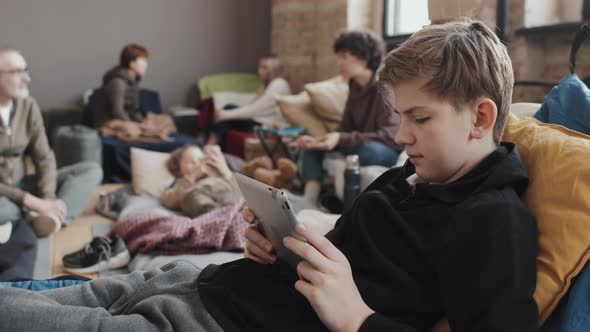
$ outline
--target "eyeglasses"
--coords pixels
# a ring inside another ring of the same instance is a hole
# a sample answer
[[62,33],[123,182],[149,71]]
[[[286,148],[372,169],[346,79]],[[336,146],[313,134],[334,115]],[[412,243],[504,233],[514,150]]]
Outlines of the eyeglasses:
[[0,74],[4,74],[19,75],[29,74],[29,68],[27,67],[28,68],[23,68],[15,69],[0,71]]

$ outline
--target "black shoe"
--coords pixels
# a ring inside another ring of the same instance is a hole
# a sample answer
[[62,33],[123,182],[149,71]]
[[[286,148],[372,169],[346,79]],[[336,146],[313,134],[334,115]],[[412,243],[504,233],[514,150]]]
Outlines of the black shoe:
[[123,240],[118,235],[111,238],[103,236],[97,236],[80,250],[64,256],[62,260],[65,270],[71,273],[78,274],[84,274],[96,272],[109,269],[115,269],[123,267],[129,263],[130,255],[128,250]]

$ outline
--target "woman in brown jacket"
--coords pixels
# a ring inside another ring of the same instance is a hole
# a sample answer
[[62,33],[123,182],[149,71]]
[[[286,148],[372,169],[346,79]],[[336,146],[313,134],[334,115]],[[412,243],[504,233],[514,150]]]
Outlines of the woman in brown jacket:
[[115,119],[141,122],[144,117],[139,107],[139,82],[146,72],[148,67],[148,61],[149,53],[147,49],[142,46],[135,44],[129,44],[122,49],[119,64],[105,73],[101,87],[96,93],[96,100],[93,112],[94,116],[94,124],[96,128],[100,128],[104,123]]

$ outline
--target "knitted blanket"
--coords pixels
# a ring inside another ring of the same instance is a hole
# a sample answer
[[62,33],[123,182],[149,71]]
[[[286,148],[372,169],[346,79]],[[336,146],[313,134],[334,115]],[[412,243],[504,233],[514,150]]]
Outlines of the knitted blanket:
[[244,231],[249,226],[242,218],[240,212],[245,205],[244,200],[240,199],[238,203],[214,210],[193,219],[182,216],[173,216],[161,210],[156,209],[130,215],[114,224],[111,232],[122,237],[132,253],[145,252],[168,255],[187,254],[198,254],[216,251],[240,251],[244,249],[245,243]]

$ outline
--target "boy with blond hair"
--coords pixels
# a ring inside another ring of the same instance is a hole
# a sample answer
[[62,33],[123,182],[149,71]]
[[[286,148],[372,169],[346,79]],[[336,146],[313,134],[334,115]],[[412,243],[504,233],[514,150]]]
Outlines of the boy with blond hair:
[[[395,140],[405,146],[410,159],[403,167],[389,170],[364,191],[326,237],[300,223],[296,228],[306,242],[290,237],[284,239],[284,245],[303,259],[294,272],[277,258],[270,242],[253,227],[247,230],[246,259],[205,268],[202,272],[186,263],[172,263],[160,269],[115,280],[99,280],[75,290],[63,290],[43,296],[0,290],[0,303],[10,322],[26,316],[23,306],[39,316],[50,310],[63,318],[70,310],[46,304],[57,298],[75,298],[59,303],[81,305],[77,300],[83,296],[100,299],[98,306],[128,315],[139,313],[154,327],[194,328],[200,322],[219,324],[210,330],[244,331],[429,331],[446,317],[452,331],[536,331],[538,312],[533,296],[536,284],[537,229],[534,219],[519,198],[526,190],[528,178],[514,144],[500,142],[511,99],[513,76],[510,61],[505,48],[491,30],[479,22],[465,20],[423,28],[387,56],[379,78],[384,90],[391,93],[393,111],[400,114],[401,124]],[[91,327],[107,323],[130,330],[146,327],[129,317],[102,317],[97,314],[79,325],[62,323],[59,327]],[[142,307],[142,300],[169,306],[158,310]],[[255,218],[248,209],[242,215],[252,224]],[[93,309],[74,307],[89,316]],[[179,320],[176,313],[185,311],[186,320]],[[198,295],[199,306],[188,300]]]

